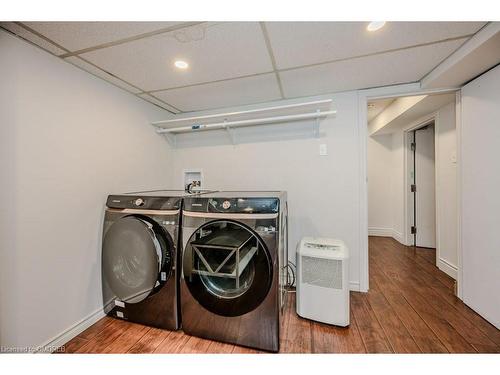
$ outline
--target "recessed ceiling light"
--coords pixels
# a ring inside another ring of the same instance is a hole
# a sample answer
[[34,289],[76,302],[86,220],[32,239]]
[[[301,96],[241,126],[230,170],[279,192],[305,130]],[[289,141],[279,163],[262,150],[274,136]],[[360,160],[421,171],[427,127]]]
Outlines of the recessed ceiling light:
[[174,64],[177,68],[182,69],[186,69],[190,66],[189,65],[186,61],[180,60],[176,60]]
[[369,31],[376,31],[382,28],[386,23],[385,21],[373,21],[368,24],[367,29]]
[[368,109],[372,109],[375,108],[375,104],[371,103],[368,103]]

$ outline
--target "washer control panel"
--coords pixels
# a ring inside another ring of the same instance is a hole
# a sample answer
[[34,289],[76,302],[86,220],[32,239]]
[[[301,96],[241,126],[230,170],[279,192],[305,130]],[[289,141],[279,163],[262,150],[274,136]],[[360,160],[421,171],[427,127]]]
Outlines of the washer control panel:
[[106,206],[110,208],[121,209],[137,209],[160,210],[178,210],[181,206],[182,198],[176,197],[164,197],[146,196],[148,197],[133,195],[109,195],[107,201]]

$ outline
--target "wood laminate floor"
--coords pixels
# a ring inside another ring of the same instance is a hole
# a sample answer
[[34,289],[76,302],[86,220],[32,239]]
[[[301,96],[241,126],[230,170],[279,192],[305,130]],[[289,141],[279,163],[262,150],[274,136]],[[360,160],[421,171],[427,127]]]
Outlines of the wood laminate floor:
[[[295,294],[290,292],[281,340],[281,352],[290,353],[500,353],[500,331],[486,321],[453,295],[454,281],[435,266],[435,250],[403,246],[391,238],[379,237],[369,237],[370,293],[351,292],[351,325],[347,328],[335,327],[299,318],[295,312]],[[167,331],[105,317],[64,345],[66,353],[260,353],[255,350],[189,336],[180,331]]]

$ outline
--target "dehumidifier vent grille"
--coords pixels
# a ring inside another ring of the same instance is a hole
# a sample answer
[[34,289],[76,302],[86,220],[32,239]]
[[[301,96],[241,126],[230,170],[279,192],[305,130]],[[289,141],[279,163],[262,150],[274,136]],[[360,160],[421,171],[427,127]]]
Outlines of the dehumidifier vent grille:
[[301,256],[302,270],[301,275],[303,283],[332,289],[342,289],[342,260],[317,258],[306,256]]

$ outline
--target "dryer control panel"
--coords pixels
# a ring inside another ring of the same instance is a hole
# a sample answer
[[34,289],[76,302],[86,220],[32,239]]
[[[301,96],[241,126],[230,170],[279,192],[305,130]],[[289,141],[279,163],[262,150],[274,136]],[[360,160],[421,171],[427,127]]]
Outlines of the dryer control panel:
[[279,199],[275,198],[260,198],[186,198],[184,208],[188,211],[200,212],[223,213],[257,214],[266,213],[279,213]]

